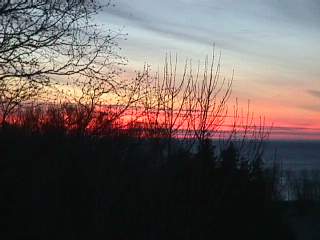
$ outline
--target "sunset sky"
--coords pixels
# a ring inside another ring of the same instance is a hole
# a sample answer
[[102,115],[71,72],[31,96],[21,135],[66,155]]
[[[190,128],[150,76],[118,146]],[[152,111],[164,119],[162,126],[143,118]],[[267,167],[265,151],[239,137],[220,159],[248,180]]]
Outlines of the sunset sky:
[[320,139],[320,0],[176,0],[114,0],[115,6],[106,9],[97,20],[113,30],[121,29],[123,33],[128,33],[127,40],[119,42],[122,48],[121,54],[128,58],[128,68],[132,70],[140,70],[147,61],[155,71],[160,66],[166,53],[177,53],[182,63],[187,56],[196,62],[203,59],[212,49],[213,42],[217,50],[222,52],[222,73],[227,77],[231,77],[233,68],[235,72],[235,78],[233,86],[233,96],[239,98],[242,103],[250,99],[254,110],[257,115],[264,115],[270,123],[274,124],[273,138],[306,139]]

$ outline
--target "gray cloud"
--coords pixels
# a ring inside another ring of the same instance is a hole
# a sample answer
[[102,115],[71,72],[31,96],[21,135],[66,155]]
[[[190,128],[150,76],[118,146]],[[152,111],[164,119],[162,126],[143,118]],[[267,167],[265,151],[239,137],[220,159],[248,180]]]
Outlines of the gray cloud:
[[126,12],[130,12],[132,18],[145,18],[146,21],[149,15],[154,19],[169,19],[176,18],[189,19],[194,18],[194,15],[201,13],[201,15],[214,15],[219,18],[219,16],[234,15],[238,16],[240,15],[250,17],[250,15],[261,17],[268,17],[275,21],[289,21],[294,23],[309,24],[314,24],[319,26],[320,14],[320,1],[316,0],[243,0],[236,1],[232,0],[174,0],[176,1],[168,0],[157,1],[143,0],[124,0],[116,2],[116,7],[111,10],[118,14]]
[[[131,47],[131,51],[135,53],[143,52],[150,55],[156,52],[163,51],[163,44],[171,44],[168,48],[177,46],[181,43],[188,42],[191,50],[216,43],[217,47],[237,60],[236,65],[249,66],[244,72],[255,71],[260,71],[259,82],[265,81],[273,85],[290,86],[299,86],[302,78],[313,80],[320,72],[317,64],[320,59],[318,53],[320,48],[316,41],[320,38],[320,0],[314,0],[192,0],[115,0],[116,7],[105,9],[106,19],[114,24],[124,25],[129,33],[129,40],[126,44]],[[134,36],[130,40],[130,34]]]
[[[315,0],[272,0],[268,1],[262,0],[241,0],[237,1],[231,0],[177,0],[173,1],[169,0],[156,1],[144,0],[125,0],[117,2],[116,8],[110,8],[106,10],[108,14],[124,19],[129,25],[134,24],[139,27],[181,40],[193,41],[203,44],[211,44],[213,40],[222,48],[226,48],[231,50],[254,53],[258,47],[263,52],[265,44],[270,44],[274,39],[281,38],[281,35],[288,37],[291,35],[294,37],[301,36],[303,29],[310,28],[311,25],[320,26],[320,2]],[[271,54],[270,50],[266,48],[265,52]],[[293,26],[288,28],[288,23]]]
[[[308,90],[308,93],[313,96],[319,98],[320,98],[320,90]],[[320,110],[320,105],[319,108]]]
[[[319,101],[315,101],[315,103],[311,105],[310,104],[308,105],[302,105],[301,108],[304,109],[313,111],[318,112],[320,112],[320,101]],[[320,100],[320,90],[307,90],[307,93],[312,96],[318,99],[319,100]]]

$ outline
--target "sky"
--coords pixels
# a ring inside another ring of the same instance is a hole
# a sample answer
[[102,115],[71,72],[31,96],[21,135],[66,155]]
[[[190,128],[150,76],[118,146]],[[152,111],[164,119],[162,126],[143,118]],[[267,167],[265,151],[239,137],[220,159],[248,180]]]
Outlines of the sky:
[[274,125],[272,138],[301,139],[320,139],[320,0],[166,0],[113,0],[114,6],[106,8],[98,17],[98,21],[107,27],[128,34],[125,40],[120,40],[121,54],[128,59],[128,68],[132,70],[140,70],[146,62],[150,64],[152,69],[157,69],[163,64],[163,60],[166,53],[178,54],[179,61],[183,62],[187,58],[191,58],[194,62],[201,61],[212,52],[212,44],[222,55],[222,74],[230,79],[234,68],[233,97],[244,103],[250,100],[251,106],[256,115],[264,115],[269,123]]

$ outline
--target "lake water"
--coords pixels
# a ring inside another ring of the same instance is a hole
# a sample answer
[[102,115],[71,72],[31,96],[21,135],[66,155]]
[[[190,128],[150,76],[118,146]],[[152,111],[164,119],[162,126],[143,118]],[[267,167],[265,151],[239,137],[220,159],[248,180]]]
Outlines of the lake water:
[[264,159],[265,159],[266,163],[275,159],[281,164],[284,170],[320,170],[320,141],[270,141],[266,143]]

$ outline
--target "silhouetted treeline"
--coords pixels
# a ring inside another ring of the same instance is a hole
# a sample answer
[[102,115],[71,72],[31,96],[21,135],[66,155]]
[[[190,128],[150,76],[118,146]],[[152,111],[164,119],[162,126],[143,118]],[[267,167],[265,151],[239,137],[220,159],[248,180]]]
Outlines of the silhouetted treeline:
[[151,130],[135,126],[119,127],[115,124],[96,125],[91,128],[99,127],[99,133],[94,131],[84,133],[61,123],[62,118],[56,117],[61,113],[59,109],[50,108],[43,113],[38,109],[38,115],[47,114],[45,118],[36,119],[33,111],[22,111],[15,119],[15,124],[5,124],[0,131],[1,170],[0,177],[1,191],[0,195],[2,239],[229,239],[233,238],[258,239],[290,239],[289,230],[278,202],[272,174],[265,171],[261,155],[250,159],[244,158],[236,142],[228,141],[221,149],[209,139],[195,144],[191,151],[184,141],[170,139],[171,149],[169,153],[166,138],[147,138],[143,132]]

